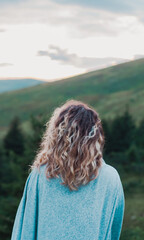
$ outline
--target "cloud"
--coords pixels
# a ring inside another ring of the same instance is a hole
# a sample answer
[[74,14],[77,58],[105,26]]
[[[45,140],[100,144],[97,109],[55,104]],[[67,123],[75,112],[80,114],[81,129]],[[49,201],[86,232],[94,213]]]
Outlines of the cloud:
[[15,64],[9,63],[0,63],[0,67],[6,67],[13,66]]
[[137,59],[144,58],[144,55],[140,54],[137,54],[135,55],[134,56],[135,61]]
[[50,3],[54,5],[55,2],[57,5],[62,5],[63,7],[67,5],[74,6],[79,6],[89,8],[94,8],[104,10],[111,12],[117,12],[127,14],[138,14],[143,11],[144,11],[144,7],[143,0],[132,1],[130,0],[120,0],[122,1],[114,0],[103,0],[101,1],[91,0],[50,0],[52,1],[46,0],[0,0],[0,5],[3,6],[8,5],[19,5],[25,3],[31,8],[31,7],[35,8],[39,5],[43,6],[43,11],[49,4]]
[[106,11],[115,12],[127,13],[132,14],[137,12],[137,11],[141,12],[141,10],[144,10],[144,6],[143,1],[139,0],[135,1],[127,0],[123,0],[119,1],[115,0],[106,0],[100,1],[92,0],[86,1],[88,0],[53,0],[56,2],[60,4],[75,5],[83,6],[85,7],[89,7],[106,10]]
[[[94,9],[90,3],[86,8],[83,4],[79,5],[80,1],[74,1],[75,5],[69,0],[69,5],[64,1],[62,5],[61,1],[39,0],[31,0],[19,1],[19,4],[15,4],[13,0],[13,4],[7,5],[0,8],[0,24],[24,24],[39,23],[47,25],[61,27],[65,28],[68,35],[72,38],[80,38],[84,37],[86,38],[96,36],[114,36],[118,35],[123,31],[134,31],[134,24],[139,24],[133,16],[129,16],[129,20],[124,19],[125,25],[121,19],[125,17],[123,14],[107,11],[107,8],[103,8],[99,9],[95,7]],[[94,2],[100,2],[99,0]],[[10,1],[6,1],[7,3]],[[87,1],[81,1],[86,2]]]
[[17,3],[26,1],[28,0],[0,0],[0,5],[2,6],[14,4],[18,4]]
[[81,57],[74,53],[68,53],[68,50],[59,48],[58,46],[50,45],[49,48],[51,50],[45,51],[46,50],[41,50],[37,52],[37,56],[45,56],[50,57],[51,60],[59,61],[62,64],[71,65],[78,68],[83,68],[88,70],[94,69],[98,69],[102,67],[109,66],[118,63],[120,63],[128,61],[127,59],[117,58],[111,57],[101,58],[85,57]]
[[99,10],[103,10],[107,12],[116,13],[121,14],[126,16],[129,15],[137,17],[142,22],[144,22],[144,4],[143,0],[138,0],[134,1],[130,0],[104,0],[100,1],[94,0],[53,0],[56,2],[60,4],[79,6],[87,8],[90,8]]
[[7,31],[5,30],[7,29],[0,28],[0,33]]

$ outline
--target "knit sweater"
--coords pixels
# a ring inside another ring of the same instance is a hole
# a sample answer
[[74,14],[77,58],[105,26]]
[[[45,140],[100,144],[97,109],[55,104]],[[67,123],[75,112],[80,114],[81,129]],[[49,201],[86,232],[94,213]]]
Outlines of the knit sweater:
[[70,191],[68,187],[60,184],[62,182],[61,178],[54,178],[47,180],[45,173],[45,169],[46,165],[42,165],[40,168],[40,174],[36,168],[32,170],[27,179],[24,188],[23,195],[19,204],[16,214],[12,232],[11,240],[119,240],[123,221],[125,205],[125,201],[123,189],[119,174],[115,168],[107,164],[103,159],[102,165],[99,170],[99,174],[97,178],[93,180],[86,185],[81,185],[77,191]]

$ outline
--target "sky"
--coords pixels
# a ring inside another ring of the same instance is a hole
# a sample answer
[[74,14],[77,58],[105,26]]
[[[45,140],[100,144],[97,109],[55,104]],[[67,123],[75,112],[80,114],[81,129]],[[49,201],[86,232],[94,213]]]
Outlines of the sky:
[[0,0],[0,79],[4,79],[33,78],[48,81],[60,80],[60,79],[103,68],[120,63],[134,60],[144,56],[144,0],[133,1],[129,0],[105,0],[101,1],[91,0]]

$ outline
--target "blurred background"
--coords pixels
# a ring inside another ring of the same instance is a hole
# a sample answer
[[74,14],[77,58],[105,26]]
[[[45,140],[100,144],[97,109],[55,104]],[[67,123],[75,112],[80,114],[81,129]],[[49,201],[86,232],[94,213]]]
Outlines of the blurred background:
[[0,240],[10,240],[11,233],[17,208],[23,193],[24,185],[29,173],[29,166],[33,161],[40,143],[42,135],[45,130],[45,125],[55,108],[63,104],[66,100],[74,99],[83,101],[91,105],[99,113],[103,126],[106,140],[103,157],[106,162],[116,168],[120,175],[123,185],[126,203],[123,226],[120,240],[144,240],[144,206],[143,202],[144,196],[144,82],[144,3],[140,0],[135,1],[125,0],[118,1],[110,0],[97,1],[91,0],[0,0]]

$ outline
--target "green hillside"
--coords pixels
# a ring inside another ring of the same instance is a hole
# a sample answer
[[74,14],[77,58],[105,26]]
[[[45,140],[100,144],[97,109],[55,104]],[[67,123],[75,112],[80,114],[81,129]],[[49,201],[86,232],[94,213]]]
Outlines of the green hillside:
[[49,117],[55,107],[65,102],[65,100],[73,98],[75,99],[84,101],[92,105],[99,113],[101,118],[113,119],[116,115],[120,115],[124,112],[126,104],[129,104],[130,112],[136,121],[137,124],[144,116],[144,59],[141,59],[129,62],[110,67],[69,78],[63,80],[50,83],[46,83],[16,91],[4,93],[0,94],[0,130],[1,136],[4,134],[12,118],[16,115],[20,117],[23,123],[23,126],[28,128],[27,124],[30,114],[36,115],[44,112]]

